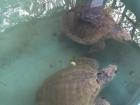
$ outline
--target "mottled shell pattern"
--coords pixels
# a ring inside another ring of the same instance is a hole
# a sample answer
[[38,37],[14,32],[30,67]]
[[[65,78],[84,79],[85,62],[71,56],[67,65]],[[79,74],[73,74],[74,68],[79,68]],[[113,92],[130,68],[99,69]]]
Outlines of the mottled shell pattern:
[[102,86],[101,85],[101,84],[97,82],[97,78],[98,70],[97,71],[98,66],[97,62],[94,60],[87,58],[83,58],[76,61],[79,61],[76,66],[72,66],[60,71],[56,73],[46,80],[42,87],[39,91],[38,95],[38,99],[39,105],[94,105],[94,100],[95,102],[96,97],[100,91]]
[[82,6],[77,6],[66,12],[63,17],[63,30],[64,34],[74,41],[75,41],[81,44],[88,45],[92,45],[97,43],[103,40],[109,39],[113,39],[118,41],[120,42],[124,42],[131,41],[131,35],[125,30],[121,29],[121,27],[113,20],[112,16],[109,15],[106,8],[104,10],[102,6],[91,8],[88,7],[84,5]]
[[[39,105],[90,105],[90,104],[97,95],[98,94],[101,87],[100,86],[96,81],[97,69],[92,66],[89,64],[85,64],[83,65],[80,61],[78,65],[74,67],[70,67],[60,71],[55,74],[47,80],[41,90],[40,89],[38,100],[39,98]],[[91,60],[87,61],[90,62],[90,61]]]

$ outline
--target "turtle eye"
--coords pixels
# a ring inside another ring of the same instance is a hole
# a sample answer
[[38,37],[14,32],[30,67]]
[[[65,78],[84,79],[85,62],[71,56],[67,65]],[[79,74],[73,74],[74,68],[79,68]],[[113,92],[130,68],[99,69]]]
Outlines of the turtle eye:
[[105,97],[100,97],[103,99],[105,99]]
[[117,70],[113,73],[117,74],[118,71]]
[[101,75],[103,73],[100,72],[98,73],[97,74],[97,75]]

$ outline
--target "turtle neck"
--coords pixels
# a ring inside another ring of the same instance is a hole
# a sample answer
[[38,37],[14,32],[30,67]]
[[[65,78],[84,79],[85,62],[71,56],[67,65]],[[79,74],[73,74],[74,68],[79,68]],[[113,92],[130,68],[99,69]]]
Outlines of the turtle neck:
[[102,71],[98,73],[97,74],[97,79],[96,79],[99,84],[102,85],[103,85],[109,82],[110,80],[109,76],[103,71]]

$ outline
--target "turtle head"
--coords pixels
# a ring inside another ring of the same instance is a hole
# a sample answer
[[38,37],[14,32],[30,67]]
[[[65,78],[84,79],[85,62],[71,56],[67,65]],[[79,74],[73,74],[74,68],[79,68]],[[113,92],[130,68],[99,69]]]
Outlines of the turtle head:
[[121,42],[127,42],[132,41],[132,37],[131,37],[130,33],[127,32],[129,31],[123,30],[118,24],[116,25],[112,28],[112,34],[111,35],[113,39],[118,41]]
[[97,82],[101,85],[107,84],[108,83],[113,79],[117,72],[117,65],[113,65],[111,64],[106,67],[102,69],[104,70],[101,70],[101,71],[97,73],[97,79],[96,77]]

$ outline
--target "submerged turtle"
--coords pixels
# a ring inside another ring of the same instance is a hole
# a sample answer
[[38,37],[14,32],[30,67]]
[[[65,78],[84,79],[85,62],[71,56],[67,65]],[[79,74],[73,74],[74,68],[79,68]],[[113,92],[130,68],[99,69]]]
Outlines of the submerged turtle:
[[[103,4],[103,0],[92,0],[92,1],[90,4],[90,5],[77,6],[69,10],[64,14],[63,21],[63,28],[64,34],[70,38],[71,39],[81,44],[88,45],[95,45],[101,42],[103,42],[107,39],[113,39],[122,42],[130,41],[131,40],[131,36],[127,31],[122,29],[113,19],[109,14],[107,11],[109,9],[104,9]],[[101,3],[99,4],[98,2],[100,1]],[[105,44],[103,43],[102,43],[103,45]]]
[[72,66],[58,72],[46,80],[42,87],[41,88],[38,93],[38,99],[39,105],[101,105],[102,102],[103,104],[102,105],[110,105],[104,102],[106,101],[103,99],[96,101],[96,97],[102,88],[104,84],[105,84],[111,81],[115,75],[117,71],[117,66],[115,65],[111,65],[111,64],[106,67],[101,71],[98,71],[98,64],[95,60],[88,58],[81,58],[77,60],[76,65],[77,66]]

